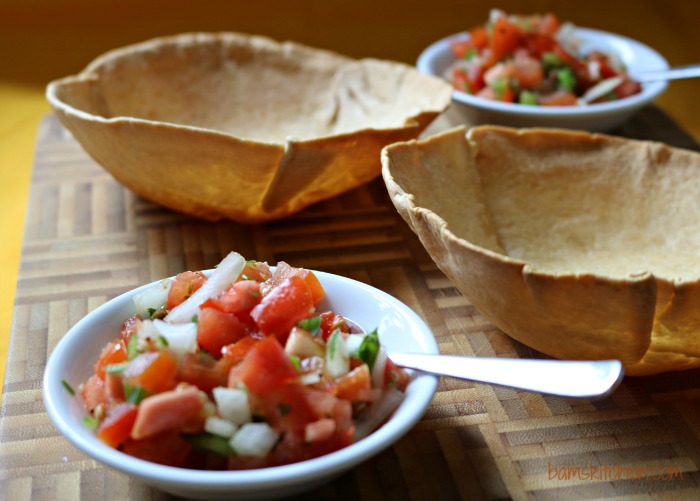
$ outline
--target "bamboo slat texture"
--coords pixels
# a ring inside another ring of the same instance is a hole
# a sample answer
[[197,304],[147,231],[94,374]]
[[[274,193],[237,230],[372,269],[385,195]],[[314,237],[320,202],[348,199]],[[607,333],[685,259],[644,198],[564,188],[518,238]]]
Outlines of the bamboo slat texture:
[[[90,158],[51,115],[42,122],[38,136],[0,418],[0,499],[19,500],[101,499],[165,499],[169,498],[92,460],[69,445],[51,424],[42,404],[41,378],[48,355],[70,326],[100,304],[135,286],[189,269],[209,269],[231,250],[272,264],[283,260],[295,265],[344,275],[376,286],[408,304],[429,323],[443,353],[486,356],[537,357],[537,353],[517,343],[485,321],[441,273],[392,206],[381,179],[282,221],[250,226],[228,222],[204,222],[166,210],[138,198],[120,186]],[[413,431],[385,451],[333,482],[299,499],[353,500],[386,499],[527,499],[544,500],[631,497],[700,499],[700,370],[641,378],[627,378],[611,397],[596,401],[558,398],[443,377],[428,412]],[[663,141],[676,146],[698,149],[696,142],[657,108],[647,108],[617,133],[633,137]]]

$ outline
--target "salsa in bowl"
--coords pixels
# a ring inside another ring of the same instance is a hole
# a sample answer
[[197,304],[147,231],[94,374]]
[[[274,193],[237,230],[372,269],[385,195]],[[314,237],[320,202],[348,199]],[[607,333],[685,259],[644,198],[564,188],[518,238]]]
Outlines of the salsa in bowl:
[[[47,365],[44,378],[44,395],[47,411],[59,431],[79,449],[103,463],[162,490],[183,496],[210,499],[234,495],[244,498],[275,497],[309,489],[354,466],[387,447],[412,428],[423,415],[436,389],[437,377],[407,373],[408,379],[398,378],[392,382],[403,397],[390,415],[378,418],[365,432],[361,429],[372,422],[372,409],[388,392],[383,378],[381,384],[360,385],[366,392],[359,402],[328,407],[328,418],[297,421],[301,414],[311,412],[305,396],[303,409],[293,408],[299,396],[287,400],[279,391],[268,392],[277,376],[294,378],[295,392],[313,387],[315,395],[328,404],[341,400],[319,394],[324,385],[331,387],[363,364],[352,360],[362,344],[346,345],[345,339],[357,335],[365,340],[376,327],[380,346],[389,350],[437,354],[437,346],[426,324],[405,305],[377,289],[349,279],[325,273],[311,272],[323,293],[310,313],[340,312],[368,331],[360,334],[333,328],[330,334],[342,339],[345,367],[317,371],[303,370],[306,335],[295,347],[290,333],[284,341],[276,333],[253,337],[256,344],[224,380],[208,379],[210,388],[197,387],[191,378],[168,384],[162,393],[153,388],[136,366],[144,365],[143,359],[171,351],[179,369],[193,356],[202,357],[207,363],[221,363],[214,344],[192,353],[186,332],[193,319],[186,307],[173,307],[165,314],[148,305],[139,322],[147,325],[145,332],[172,315],[183,315],[179,330],[166,328],[155,335],[134,334],[117,349],[107,347],[118,345],[135,314],[157,296],[163,280],[124,294],[99,307],[75,325],[56,346]],[[108,415],[90,412],[88,381],[95,378],[100,368],[106,372],[105,385],[120,381],[111,391],[124,393],[124,412],[130,412],[133,419],[126,434],[115,429],[103,434]],[[148,441],[133,440],[170,420],[164,413],[172,402],[203,411],[190,414],[173,435],[171,425],[168,443],[173,457],[188,449],[196,451],[183,463],[159,464],[144,446]],[[218,272],[229,265],[228,257],[214,270],[202,274],[208,278],[199,290],[216,289]],[[319,446],[321,438],[334,436],[340,447],[320,447],[321,454],[309,452],[309,444]],[[241,408],[235,403],[249,392],[249,417],[239,421]],[[383,374],[391,372],[378,350],[368,350],[374,353],[373,370],[380,359],[384,361]],[[288,449],[271,460],[270,451],[283,444]],[[150,400],[150,410],[141,416],[133,407],[142,408]],[[273,367],[263,367],[269,354],[277,358]],[[121,350],[127,350],[104,364],[98,362]],[[326,329],[305,324],[304,332]],[[261,388],[264,395],[276,394],[272,400],[260,399]],[[190,288],[185,295],[194,298],[198,293]],[[324,380],[327,371],[339,376]],[[278,277],[281,264],[270,271]],[[175,276],[168,289],[173,290],[178,280]],[[250,314],[260,322],[260,312]],[[296,448],[301,455],[290,459]],[[347,410],[351,412],[352,420],[349,424]],[[325,361],[329,367],[338,361]],[[200,308],[197,321],[203,320]],[[203,461],[193,466],[192,459]],[[167,373],[168,362],[161,365]],[[370,366],[357,371],[366,373]]]
[[491,124],[519,127],[561,127],[600,131],[606,131],[622,124],[637,111],[651,102],[667,88],[665,81],[638,84],[634,79],[634,74],[667,69],[669,64],[659,53],[644,44],[620,35],[560,22],[555,16],[509,16],[496,10],[485,25],[446,37],[430,45],[419,56],[417,66],[420,71],[444,78],[453,84],[452,107],[464,122],[472,125]]

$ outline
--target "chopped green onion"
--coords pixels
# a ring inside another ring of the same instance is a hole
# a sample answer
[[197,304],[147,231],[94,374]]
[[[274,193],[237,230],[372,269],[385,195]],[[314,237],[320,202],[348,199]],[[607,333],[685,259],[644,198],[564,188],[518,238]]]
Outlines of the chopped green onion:
[[73,396],[75,396],[75,391],[71,385],[64,379],[61,382],[65,389]]
[[373,368],[380,346],[377,329],[376,329],[365,336],[358,350],[358,358],[367,364],[371,371]]
[[340,328],[336,328],[329,337],[328,342],[328,354],[330,358],[334,358],[337,345],[338,339],[341,335]]
[[125,399],[126,401],[137,405],[147,396],[147,392],[143,387],[139,386],[131,386],[129,383],[125,382],[123,383]]
[[300,359],[298,356],[291,355],[289,358],[291,362],[299,373],[301,370]]
[[138,347],[138,334],[133,334],[130,338],[127,344],[127,358],[130,360],[134,358],[139,355],[140,351]]
[[470,47],[466,52],[464,56],[465,60],[469,61],[478,55],[478,51],[474,47]]
[[521,90],[519,97],[519,104],[530,105],[536,105],[538,104],[536,96],[533,92],[526,90]]
[[99,426],[99,421],[95,418],[91,416],[84,416],[83,421],[84,425],[92,431],[96,431]]
[[148,314],[149,312],[149,317],[151,317],[152,318],[154,314],[157,310],[155,308],[149,307],[148,309],[147,307]]
[[509,80],[506,78],[499,78],[492,82],[490,86],[495,92],[498,99],[502,99],[509,87]]
[[191,321],[193,323],[198,323],[198,314],[197,316],[196,314],[192,316]]
[[122,363],[114,364],[110,364],[106,366],[105,371],[107,373],[113,374],[114,373],[120,373],[124,371],[129,365],[128,361]]
[[321,316],[316,316],[299,321],[297,325],[301,328],[312,334],[313,336],[317,336],[319,332],[321,325]]
[[169,343],[166,337],[162,335],[161,334],[158,338],[158,344],[162,347],[168,347],[169,345]]
[[556,73],[556,77],[558,88],[568,91],[574,91],[576,87],[577,82],[576,77],[571,69],[566,67],[559,69]]
[[183,436],[187,442],[195,448],[205,451],[214,453],[223,456],[230,456],[235,455],[235,451],[231,447],[227,438],[203,432],[204,433],[190,434],[184,434]]
[[560,58],[555,54],[551,52],[546,52],[542,54],[541,60],[544,70],[547,74],[550,69],[555,68],[562,66],[562,62]]

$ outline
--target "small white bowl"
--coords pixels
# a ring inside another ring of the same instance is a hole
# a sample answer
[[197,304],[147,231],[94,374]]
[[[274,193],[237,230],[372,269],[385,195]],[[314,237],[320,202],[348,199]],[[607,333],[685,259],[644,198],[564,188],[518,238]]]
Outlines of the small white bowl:
[[[621,125],[640,109],[649,104],[667,88],[667,81],[643,84],[641,93],[617,101],[581,106],[534,106],[492,101],[454,90],[452,96],[453,108],[458,114],[458,120],[467,125],[491,124],[518,127],[551,127],[579,129],[595,132],[605,132]],[[594,29],[576,28],[575,33],[581,42],[580,49],[583,54],[595,49],[616,54],[625,65],[630,74],[667,69],[670,64],[657,52],[646,45],[626,37]],[[417,62],[417,69],[424,73],[442,77],[456,59],[450,48],[450,42],[470,36],[465,31],[442,39],[428,46],[420,55]]]
[[[72,327],[53,350],[46,367],[43,381],[44,401],[48,414],[59,431],[75,446],[93,458],[149,485],[179,496],[201,499],[267,499],[289,495],[322,485],[390,446],[411,429],[424,414],[436,390],[438,377],[426,374],[414,374],[407,388],[405,400],[384,425],[367,437],[339,451],[314,459],[290,465],[243,471],[203,471],[158,465],[129,456],[104,444],[82,423],[85,412],[79,397],[70,395],[62,383],[63,379],[76,388],[91,375],[93,363],[106,343],[118,336],[121,323],[134,312],[132,297],[147,285],[121,295],[94,310]],[[420,317],[400,301],[375,288],[354,280],[322,272],[315,272],[325,289],[326,295],[318,309],[330,309],[355,321],[367,329],[378,327],[381,342],[391,351],[438,354],[439,350],[430,329]]]

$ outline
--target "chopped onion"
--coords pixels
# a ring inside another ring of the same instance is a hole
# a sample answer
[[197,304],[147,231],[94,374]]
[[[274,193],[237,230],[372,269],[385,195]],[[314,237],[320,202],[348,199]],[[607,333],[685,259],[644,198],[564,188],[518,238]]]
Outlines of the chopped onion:
[[164,307],[165,305],[172,281],[171,279],[164,279],[134,296],[133,300],[137,314],[143,319],[150,319],[152,311],[157,311]]
[[382,345],[380,345],[373,367],[371,369],[372,382],[372,386],[379,388],[384,388],[384,383],[385,371],[388,358],[386,348]]
[[171,324],[159,319],[151,321],[144,321],[144,324],[152,323],[159,335],[164,337],[167,342],[167,346],[181,359],[186,353],[195,353],[197,350],[197,324],[193,322],[178,324]]
[[204,430],[209,433],[226,438],[231,438],[238,429],[238,426],[232,422],[228,420],[213,416],[209,416],[205,421]]
[[243,390],[223,387],[217,387],[213,389],[213,395],[216,402],[219,415],[223,418],[237,425],[241,425],[251,421],[252,417],[247,392]]
[[321,382],[321,377],[319,373],[315,372],[312,372],[300,375],[299,380],[300,384],[307,385],[315,384]]
[[196,291],[185,301],[171,310],[165,318],[168,323],[180,323],[189,322],[200,313],[200,307],[207,299],[215,297],[225,290],[236,281],[245,266],[245,259],[239,254],[235,252],[231,252],[223,259],[202,286]]
[[350,366],[348,352],[345,340],[340,330],[336,329],[328,339],[326,351],[326,369],[329,375],[335,378],[341,377],[349,372]]
[[381,398],[369,407],[361,417],[355,421],[356,428],[352,441],[356,442],[369,435],[383,423],[399,406],[405,397],[405,393],[393,388],[386,390]]
[[346,343],[347,350],[349,357],[353,357],[357,358],[360,347],[366,336],[366,334],[362,333],[352,334],[345,339]]
[[280,434],[267,424],[268,423],[248,423],[242,426],[234,435],[229,442],[230,445],[239,456],[265,457],[273,448],[279,439]]

